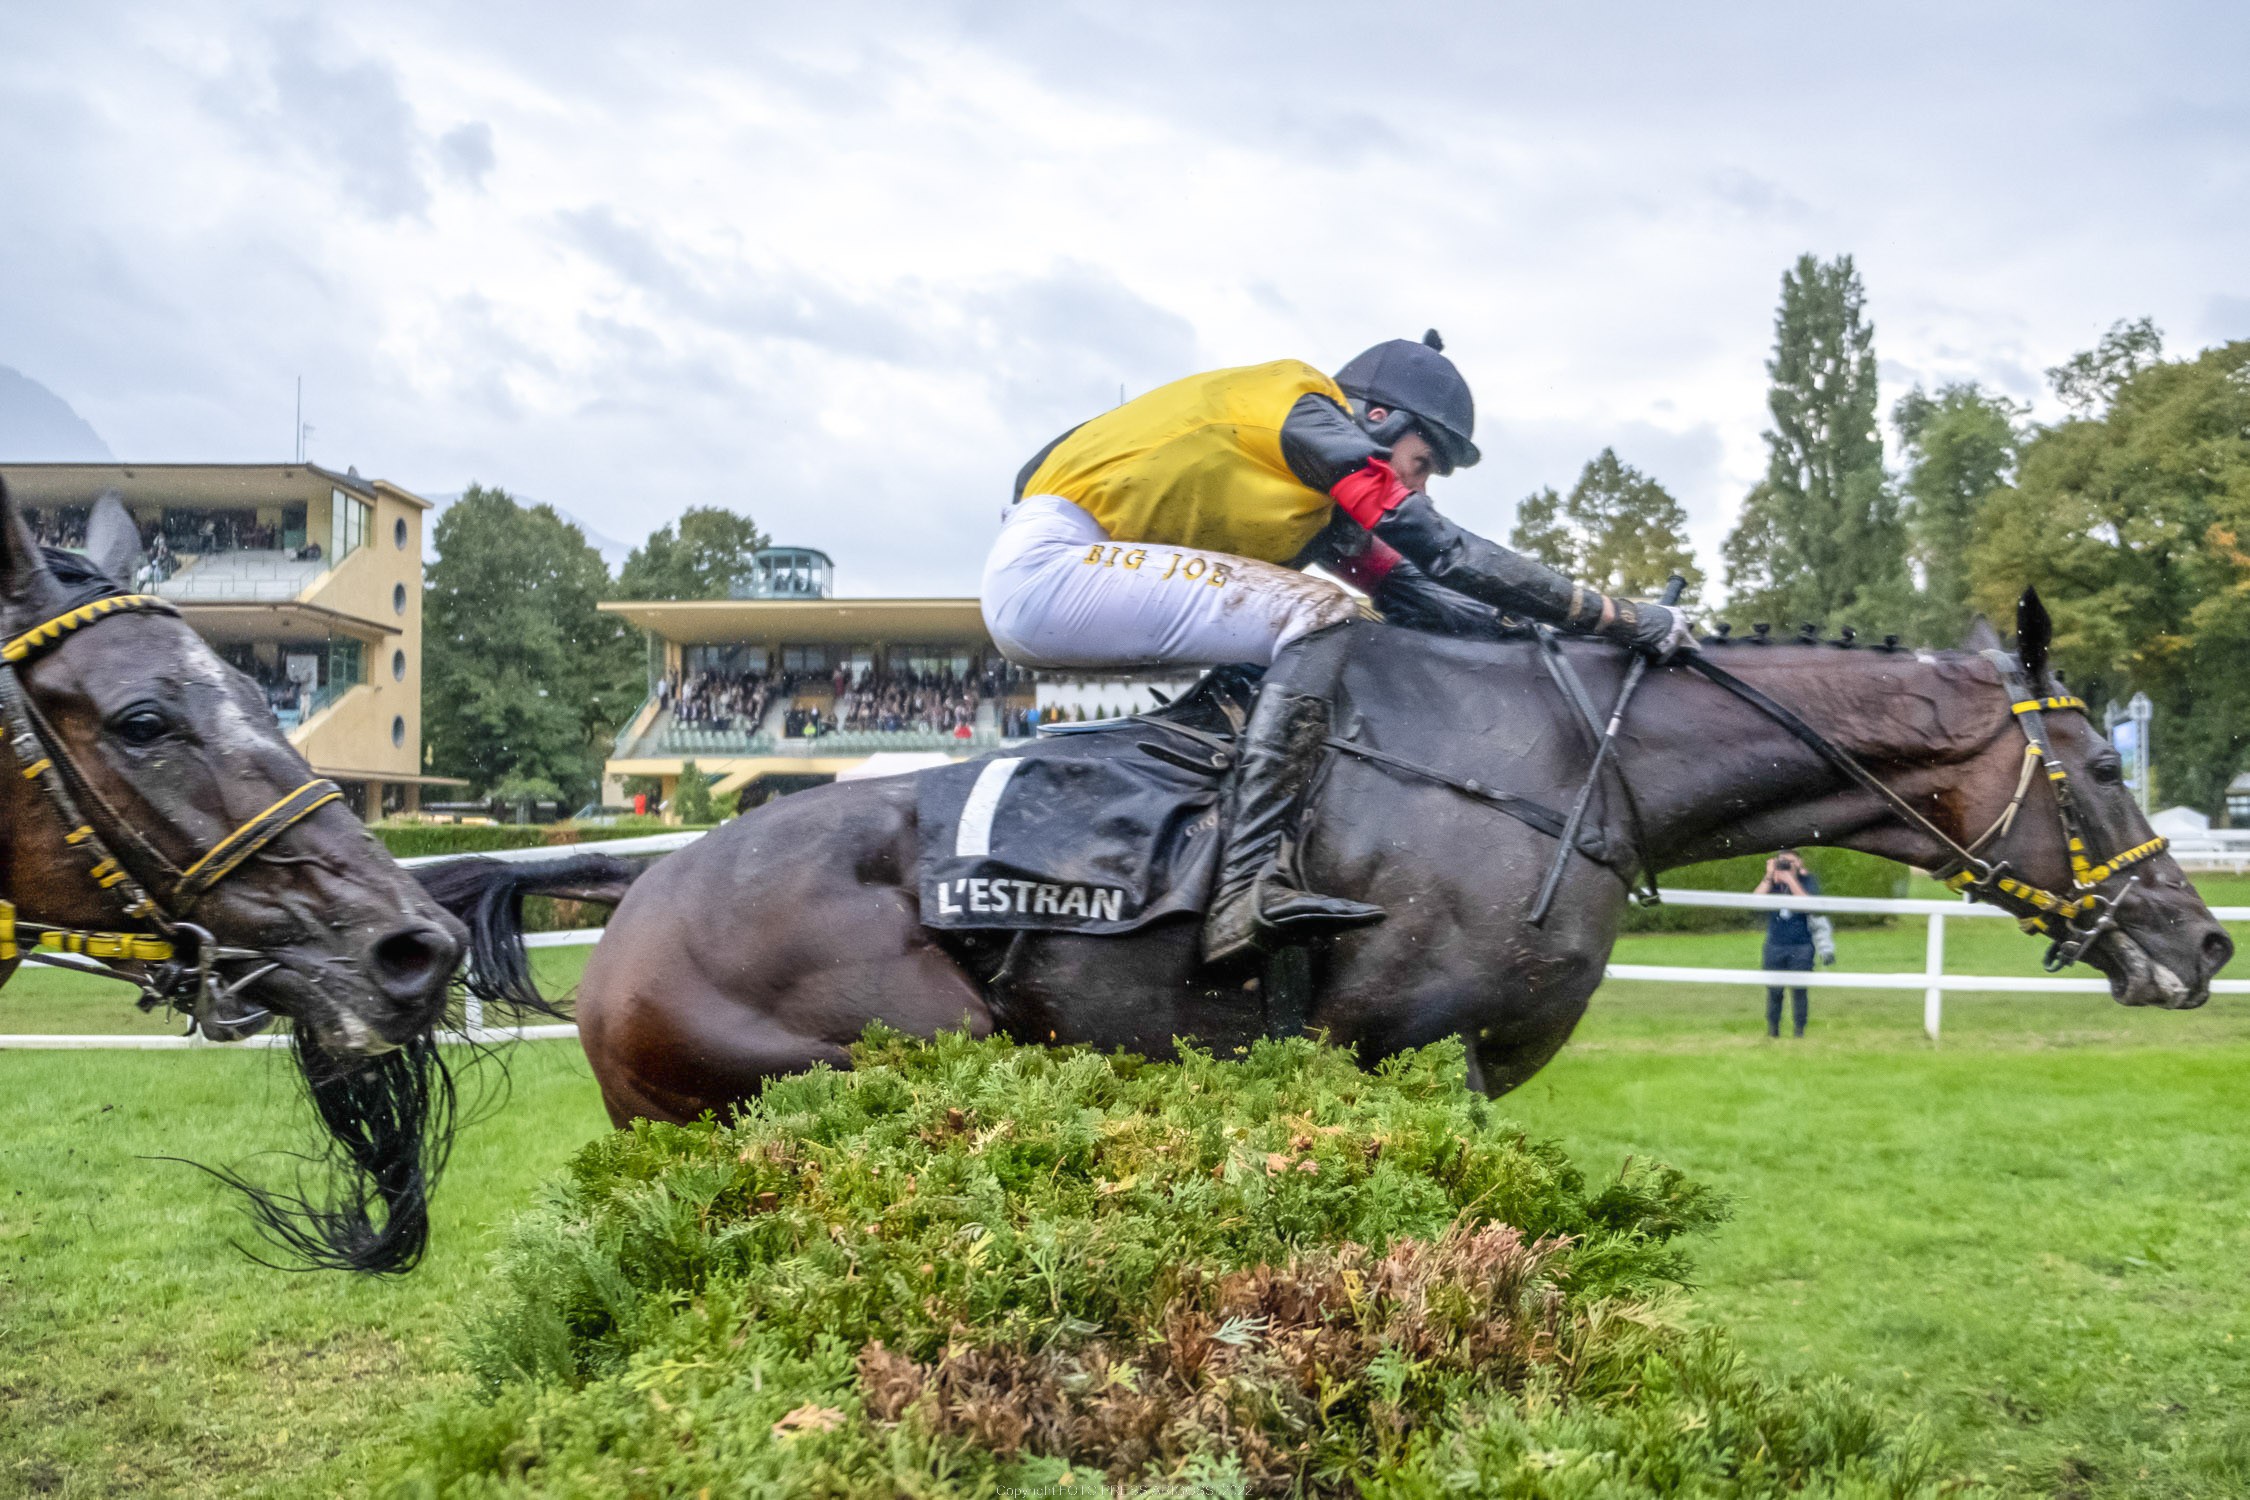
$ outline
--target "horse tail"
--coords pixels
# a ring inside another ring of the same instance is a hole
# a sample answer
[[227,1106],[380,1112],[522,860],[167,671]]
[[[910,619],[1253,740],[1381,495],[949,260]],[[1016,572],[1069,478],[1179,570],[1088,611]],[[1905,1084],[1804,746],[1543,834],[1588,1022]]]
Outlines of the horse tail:
[[523,863],[471,857],[419,868],[413,873],[433,900],[467,926],[470,944],[462,981],[472,994],[490,1004],[521,1012],[559,1015],[534,984],[524,938],[523,903],[526,896],[543,896],[615,906],[649,864],[597,853]]

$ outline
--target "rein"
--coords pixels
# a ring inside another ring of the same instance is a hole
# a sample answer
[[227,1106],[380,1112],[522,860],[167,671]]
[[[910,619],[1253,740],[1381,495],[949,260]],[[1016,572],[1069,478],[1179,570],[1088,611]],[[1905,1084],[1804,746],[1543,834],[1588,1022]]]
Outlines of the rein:
[[[184,869],[176,867],[126,820],[87,779],[64,743],[34,704],[20,670],[82,628],[123,613],[178,615],[172,603],[154,595],[120,594],[93,600],[0,643],[0,729],[21,776],[38,786],[65,829],[64,841],[86,859],[85,877],[109,895],[127,921],[145,924],[144,930],[83,930],[21,920],[11,901],[0,900],[0,960],[14,961],[26,945],[40,951],[77,955],[109,964],[154,965],[147,973],[127,976],[141,987],[143,1008],[168,1005],[195,1020],[237,1000],[243,990],[276,967],[262,950],[221,947],[207,930],[187,920],[202,897],[286,831],[343,794],[331,780],[311,779],[235,829]],[[127,847],[169,887],[160,898],[134,877],[113,851]],[[216,963],[266,960],[253,972],[229,983],[214,973]],[[227,1016],[230,1026],[263,1018],[260,1013]]]
[[[1949,888],[2016,913],[2021,927],[2052,939],[2043,965],[2051,972],[2074,965],[2115,923],[2118,904],[2141,878],[2135,874],[2115,896],[2102,896],[2099,887],[2127,869],[2164,852],[2169,841],[2160,835],[2096,864],[2089,859],[2084,824],[2063,765],[2050,754],[2044,718],[2046,711],[2087,711],[2076,695],[2036,695],[2013,658],[1997,650],[1982,653],[1999,670],[2013,716],[2026,738],[2024,770],[2011,801],[1985,833],[1966,846],[1949,835],[1851,755],[1783,705],[1698,653],[1683,663],[1773,720],[1857,785],[1881,799],[1898,818],[1939,845],[1950,857],[1932,873]],[[2067,897],[2018,878],[2006,862],[1988,862],[1977,851],[2009,831],[2028,794],[2034,766],[2042,764],[2054,790],[2072,869],[2073,889]]]

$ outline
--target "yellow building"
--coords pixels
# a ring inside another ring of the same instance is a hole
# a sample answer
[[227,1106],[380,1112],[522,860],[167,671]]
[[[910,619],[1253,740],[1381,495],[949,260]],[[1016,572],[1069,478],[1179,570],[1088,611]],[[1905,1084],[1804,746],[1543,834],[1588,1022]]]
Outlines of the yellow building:
[[42,540],[61,547],[82,544],[88,509],[103,493],[115,491],[141,525],[146,566],[135,586],[168,598],[221,655],[260,682],[289,739],[319,773],[339,782],[363,817],[414,808],[424,787],[464,785],[456,779],[423,775],[421,743],[421,634],[424,522],[431,504],[395,484],[305,464],[40,464],[0,465],[0,472]]
[[805,548],[761,552],[749,599],[610,602],[599,606],[643,630],[649,642],[650,695],[619,735],[605,769],[604,802],[629,806],[628,778],[656,783],[667,805],[687,761],[714,779],[713,794],[722,812],[763,795],[872,772],[965,758],[1029,737],[1041,720],[1094,718],[1153,707],[1152,690],[1175,693],[1194,677],[1174,670],[1137,676],[1026,672],[1007,663],[992,645],[975,598],[828,598],[829,559]]

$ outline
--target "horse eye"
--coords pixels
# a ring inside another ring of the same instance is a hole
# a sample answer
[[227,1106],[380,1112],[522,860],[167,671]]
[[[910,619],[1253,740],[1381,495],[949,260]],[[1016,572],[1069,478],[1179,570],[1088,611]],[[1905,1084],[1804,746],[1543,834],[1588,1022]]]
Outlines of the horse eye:
[[166,736],[171,728],[169,721],[160,711],[146,706],[129,710],[112,722],[111,732],[129,745],[146,746]]
[[2089,773],[2093,780],[2105,784],[2116,784],[2122,781],[2122,766],[2118,761],[2097,761],[2089,767]]

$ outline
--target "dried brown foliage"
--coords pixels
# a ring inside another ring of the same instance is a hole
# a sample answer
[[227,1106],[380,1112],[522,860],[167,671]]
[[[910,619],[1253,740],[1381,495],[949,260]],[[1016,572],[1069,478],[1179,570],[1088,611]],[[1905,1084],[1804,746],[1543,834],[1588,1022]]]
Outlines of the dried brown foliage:
[[1558,1390],[1574,1385],[1589,1319],[1571,1314],[1549,1271],[1570,1242],[1555,1237],[1529,1244],[1509,1225],[1455,1229],[1434,1242],[1401,1239],[1379,1256],[1354,1243],[1223,1276],[1193,1280],[1122,1335],[1059,1350],[958,1340],[926,1363],[871,1342],[859,1355],[859,1382],[867,1412],[880,1423],[913,1422],[1005,1457],[1030,1452],[1101,1467],[1117,1479],[1198,1453],[1233,1453],[1261,1492],[1282,1492],[1305,1478],[1327,1435],[1354,1429],[1383,1447],[1399,1443],[1440,1404],[1448,1377],[1475,1373],[1481,1384],[1519,1390],[1536,1376]]

